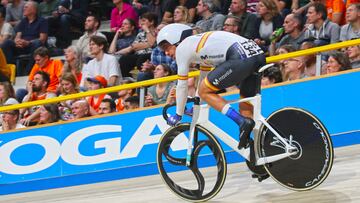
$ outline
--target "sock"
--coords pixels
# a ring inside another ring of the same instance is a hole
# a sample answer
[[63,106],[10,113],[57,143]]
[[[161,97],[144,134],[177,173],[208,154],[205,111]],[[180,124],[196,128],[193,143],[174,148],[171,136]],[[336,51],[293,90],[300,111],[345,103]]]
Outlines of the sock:
[[244,120],[244,117],[241,115],[234,109],[228,104],[226,104],[223,108],[221,112],[225,115],[230,118],[239,125],[239,127],[243,124]]

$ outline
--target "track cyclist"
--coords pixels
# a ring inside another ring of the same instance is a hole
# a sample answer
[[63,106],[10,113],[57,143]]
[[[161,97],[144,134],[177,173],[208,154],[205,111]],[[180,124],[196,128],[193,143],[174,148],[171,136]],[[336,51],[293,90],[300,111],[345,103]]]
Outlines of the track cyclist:
[[[187,79],[190,65],[194,63],[200,65],[200,79],[203,79],[199,87],[198,92],[199,96],[211,106],[230,118],[239,125],[240,131],[238,149],[247,147],[250,134],[256,123],[249,117],[243,116],[234,109],[220,96],[215,92],[236,85],[240,86],[240,93],[242,97],[247,97],[254,96],[256,91],[256,79],[253,74],[262,66],[265,65],[265,54],[261,49],[253,40],[247,39],[238,35],[223,31],[216,31],[193,35],[192,27],[182,24],[173,23],[162,28],[158,34],[157,39],[158,46],[169,56],[175,59],[178,67],[178,81],[176,91],[176,114],[169,117],[167,121],[169,125],[174,126],[181,121],[185,108],[188,92],[188,86]],[[248,104],[244,104],[244,109]],[[243,108],[242,104],[239,109]],[[249,107],[246,108],[251,111]]]

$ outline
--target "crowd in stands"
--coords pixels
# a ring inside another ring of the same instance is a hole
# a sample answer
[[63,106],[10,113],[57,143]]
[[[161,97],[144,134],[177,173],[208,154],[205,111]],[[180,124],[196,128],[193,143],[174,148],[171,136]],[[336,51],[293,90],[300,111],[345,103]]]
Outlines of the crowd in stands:
[[[0,6],[0,106],[57,97],[119,85],[177,74],[177,65],[173,58],[166,55],[156,44],[157,33],[165,26],[172,23],[180,23],[192,26],[194,34],[219,30],[236,34],[254,40],[269,56],[286,53],[353,39],[360,37],[360,0],[335,1],[331,0],[174,0],[102,0],[103,5],[111,5],[111,10],[104,8],[99,12],[92,8],[92,0],[2,0]],[[136,89],[100,95],[17,110],[2,112],[0,132],[23,127],[60,121],[67,121],[102,114],[124,111],[139,108],[139,95]],[[265,72],[261,82],[263,86],[281,82],[316,76],[316,55],[309,55],[291,58],[281,61]],[[321,74],[327,74],[360,67],[360,44],[340,50],[322,53]],[[175,100],[175,83],[167,82],[148,87],[145,99],[145,106],[170,103]],[[26,87],[20,88],[15,92],[10,82],[10,72],[7,64],[16,64],[24,56],[28,57],[27,63],[22,67],[16,67],[24,75],[28,76]],[[188,82],[190,89],[189,94],[195,95],[197,79],[192,77]],[[109,30],[99,30],[107,15],[111,23]],[[62,60],[52,58],[57,54],[64,55]],[[197,70],[198,66],[194,63],[190,69]]]

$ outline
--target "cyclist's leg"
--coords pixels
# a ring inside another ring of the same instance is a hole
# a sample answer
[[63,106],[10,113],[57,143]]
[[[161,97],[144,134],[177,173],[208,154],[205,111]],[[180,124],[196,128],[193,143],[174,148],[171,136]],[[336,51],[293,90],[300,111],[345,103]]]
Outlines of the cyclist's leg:
[[[240,90],[240,94],[241,98],[251,97],[256,95],[256,84],[257,76],[256,76],[253,74],[252,74],[242,81],[238,86],[238,87]],[[239,104],[239,108],[241,115],[245,116],[246,117],[253,118],[253,105],[249,102],[242,102],[240,103]]]
[[250,133],[254,125],[254,121],[251,119],[245,118],[232,108],[225,100],[215,93],[216,91],[241,83],[245,80],[262,65],[265,61],[265,57],[263,55],[259,55],[250,58],[242,59],[236,59],[227,61],[217,66],[216,69],[209,73],[200,87],[200,97],[201,97],[217,110],[221,112],[229,117],[237,123],[240,127],[240,137],[242,137],[239,146],[240,148],[245,147]]

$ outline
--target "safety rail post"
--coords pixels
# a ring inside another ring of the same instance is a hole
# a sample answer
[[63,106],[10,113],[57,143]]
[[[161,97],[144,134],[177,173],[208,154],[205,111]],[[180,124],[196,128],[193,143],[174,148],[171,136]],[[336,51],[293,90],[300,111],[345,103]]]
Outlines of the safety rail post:
[[319,54],[316,54],[316,70],[315,74],[316,76],[320,76],[321,75],[321,71],[322,63],[321,65],[322,60],[322,56],[321,53],[317,53]]
[[140,92],[139,99],[140,99],[139,103],[139,107],[144,107],[145,105],[145,87],[140,87]]

